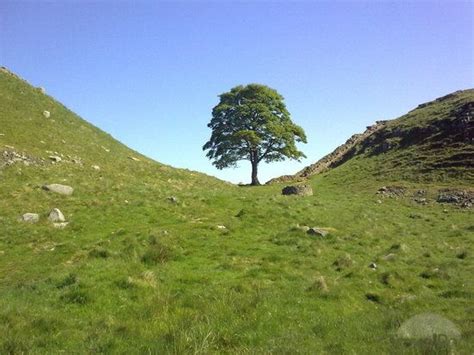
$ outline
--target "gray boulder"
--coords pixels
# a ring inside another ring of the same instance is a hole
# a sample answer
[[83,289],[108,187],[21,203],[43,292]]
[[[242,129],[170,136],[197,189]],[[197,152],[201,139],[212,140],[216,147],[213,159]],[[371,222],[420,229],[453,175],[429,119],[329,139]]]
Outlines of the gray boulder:
[[49,191],[64,195],[72,195],[72,194],[74,190],[72,187],[66,185],[58,184],[47,184],[49,185],[44,185],[42,188],[47,191]]
[[48,218],[51,222],[65,222],[65,218],[63,214],[58,208],[55,208],[51,210],[51,211]]
[[309,196],[313,195],[313,191],[311,187],[312,186],[304,185],[289,185],[291,186],[287,186],[282,189],[282,195],[292,195]]
[[39,220],[39,214],[33,213],[26,213],[22,215],[21,220],[28,223],[37,223]]

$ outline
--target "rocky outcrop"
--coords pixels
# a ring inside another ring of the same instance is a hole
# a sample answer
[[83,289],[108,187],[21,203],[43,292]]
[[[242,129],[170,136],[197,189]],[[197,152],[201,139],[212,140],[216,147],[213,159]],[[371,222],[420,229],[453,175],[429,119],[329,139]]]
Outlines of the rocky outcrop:
[[[396,151],[402,152],[407,151],[411,158],[405,158],[405,167],[423,173],[428,173],[435,169],[443,169],[450,172],[458,168],[474,168],[474,152],[472,148],[474,140],[474,90],[467,90],[454,93],[421,105],[416,109],[397,119],[388,121],[378,121],[373,125],[368,127],[364,133],[354,135],[332,152],[313,164],[305,168],[294,175],[286,175],[271,180],[266,184],[291,181],[303,181],[310,176],[322,173],[338,166],[356,156],[364,155],[369,157]],[[386,168],[392,166],[401,169],[400,161],[386,159]]]
[[454,204],[464,208],[471,208],[474,203],[474,191],[463,190],[449,189],[443,189],[438,192],[437,202],[441,203],[445,203]]
[[294,175],[285,175],[268,181],[267,184],[290,181],[301,181],[312,175],[318,174],[335,167],[341,164],[347,160],[347,156],[354,150],[355,146],[374,133],[384,127],[387,121],[377,121],[374,125],[367,127],[367,130],[361,134],[355,134],[349,138],[346,142],[338,147],[331,153],[325,156],[313,164],[305,168]]

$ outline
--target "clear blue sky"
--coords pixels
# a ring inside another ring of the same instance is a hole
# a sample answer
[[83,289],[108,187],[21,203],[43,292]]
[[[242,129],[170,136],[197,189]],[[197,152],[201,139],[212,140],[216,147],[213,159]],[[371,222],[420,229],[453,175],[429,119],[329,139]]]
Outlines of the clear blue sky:
[[216,170],[206,158],[201,148],[210,135],[207,125],[212,107],[218,103],[218,95],[236,85],[254,82],[266,84],[278,90],[284,97],[294,121],[306,130],[309,142],[301,147],[308,157],[302,163],[288,162],[260,166],[260,180],[295,172],[331,151],[354,133],[360,132],[376,120],[395,118],[421,103],[457,90],[474,87],[473,20],[473,1],[368,1],[235,2],[227,1],[162,2],[150,1],[4,1],[0,2],[0,62],[36,86],[42,86],[52,95],[78,114],[131,147],[163,163],[204,172],[234,182],[248,182],[250,177],[249,164],[243,161],[238,169]]

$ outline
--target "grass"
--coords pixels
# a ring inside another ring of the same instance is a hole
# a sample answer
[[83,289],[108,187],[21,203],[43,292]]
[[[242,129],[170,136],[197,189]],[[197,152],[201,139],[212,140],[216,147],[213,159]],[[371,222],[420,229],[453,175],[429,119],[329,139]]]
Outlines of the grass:
[[[472,353],[474,329],[472,322],[474,288],[471,280],[474,269],[472,236],[474,227],[471,210],[436,203],[432,198],[441,187],[469,188],[469,181],[451,177],[441,181],[415,182],[400,175],[374,176],[368,173],[380,163],[381,156],[355,159],[309,181],[316,194],[305,197],[281,196],[281,185],[240,188],[197,173],[170,168],[134,153],[16,78],[1,73],[0,146],[9,145],[35,156],[48,158],[40,140],[49,137],[45,149],[79,156],[85,164],[46,164],[39,166],[14,165],[0,170],[0,353],[56,353],[60,352],[147,353],[424,353],[446,350],[441,345],[400,341],[395,335],[402,322],[425,311],[441,315],[455,323],[463,335],[450,349],[460,353]],[[53,195],[39,188],[46,182],[64,182],[76,188],[72,196]],[[404,198],[382,198],[375,193],[383,185],[402,185],[409,191]],[[59,207],[70,224],[63,230],[53,228],[46,218],[50,208]],[[325,227],[331,232],[324,238],[307,235],[298,225]],[[40,222],[32,225],[18,222],[18,216],[26,212],[40,212]],[[428,205],[416,204],[409,195],[420,188],[427,190]],[[81,125],[88,126],[83,136],[70,145],[61,143]],[[48,105],[54,124],[33,115]],[[88,167],[94,163],[101,167],[100,173]],[[138,162],[127,158],[131,155],[140,158]],[[115,152],[112,157],[102,145]],[[377,269],[368,267],[374,261]]]

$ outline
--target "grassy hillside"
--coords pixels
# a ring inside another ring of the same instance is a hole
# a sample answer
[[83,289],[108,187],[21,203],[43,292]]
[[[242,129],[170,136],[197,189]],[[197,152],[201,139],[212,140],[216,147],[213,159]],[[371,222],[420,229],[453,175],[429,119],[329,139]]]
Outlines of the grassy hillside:
[[372,168],[365,173],[386,178],[402,178],[406,180],[423,181],[445,181],[451,178],[474,181],[474,89],[470,89],[453,93],[421,105],[400,118],[386,121],[378,121],[363,133],[354,135],[336,150],[292,176],[285,176],[274,179],[269,183],[304,179],[334,168],[354,158],[367,160],[367,167]]
[[[381,154],[371,160],[351,159],[345,164],[308,180],[316,194],[307,197],[281,196],[281,184],[253,188],[232,186],[201,174],[170,168],[137,154],[73,114],[57,102],[11,74],[0,71],[0,135],[0,149],[28,156],[27,165],[20,161],[0,167],[0,353],[357,353],[444,352],[444,343],[403,341],[395,335],[403,322],[416,314],[431,312],[450,319],[462,333],[462,338],[448,346],[457,353],[471,353],[473,349],[473,233],[472,210],[435,201],[439,188],[469,189],[470,182],[458,176],[446,181],[418,182],[365,174],[384,158]],[[76,188],[72,196],[62,196],[40,189],[44,183],[63,183]],[[63,229],[57,229],[46,219],[51,208],[60,208],[70,223]],[[403,185],[405,194],[393,197],[375,194],[381,186]],[[318,226],[330,232],[326,237],[308,236],[303,226]],[[17,219],[25,212],[40,213],[40,222],[31,225]],[[416,203],[413,196],[420,189],[426,190],[426,203]],[[53,164],[49,155],[62,155],[62,161]],[[43,110],[51,111],[50,118],[43,117]]]

